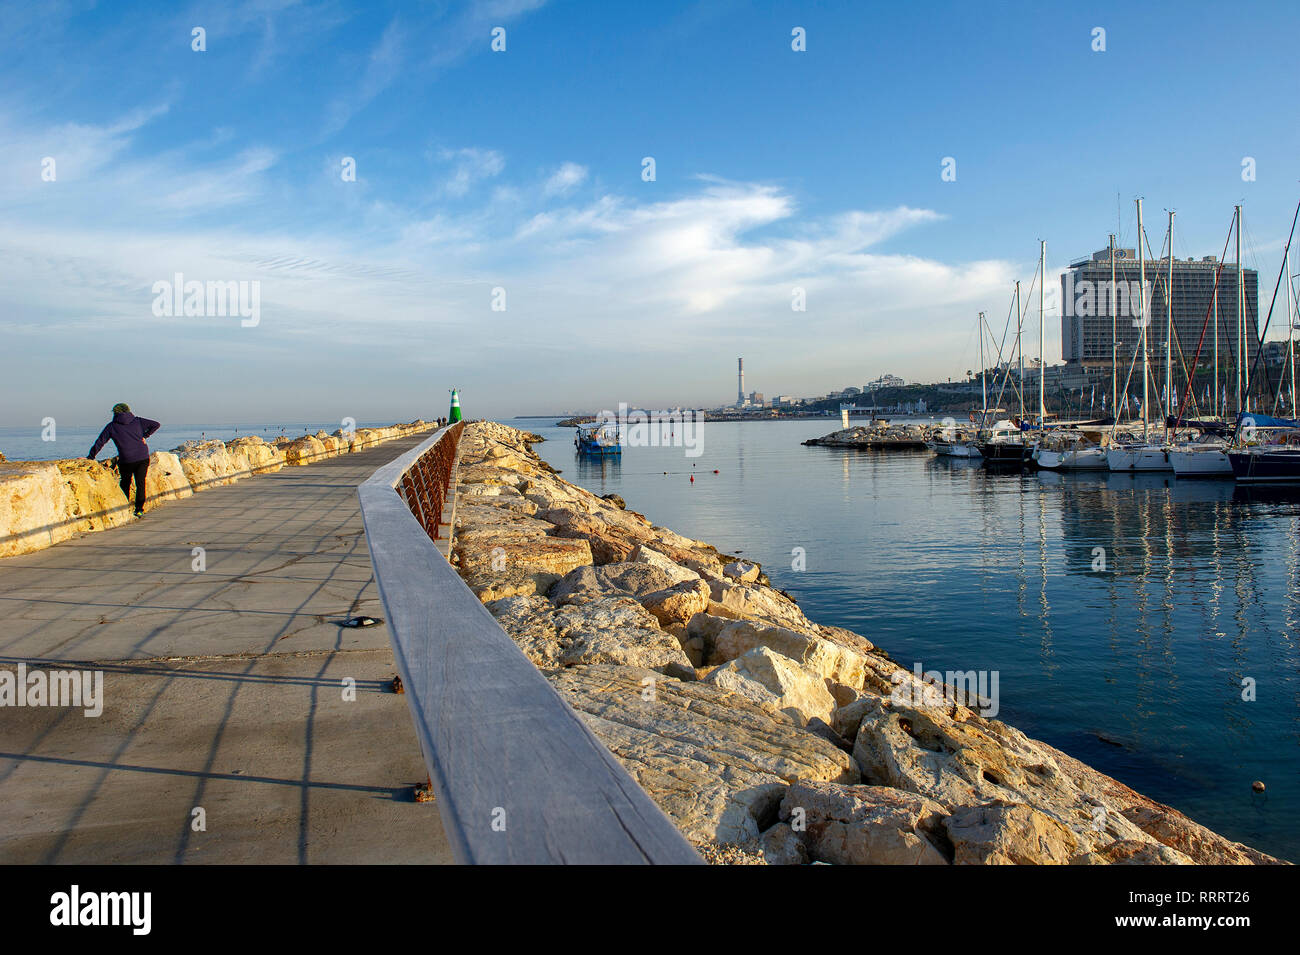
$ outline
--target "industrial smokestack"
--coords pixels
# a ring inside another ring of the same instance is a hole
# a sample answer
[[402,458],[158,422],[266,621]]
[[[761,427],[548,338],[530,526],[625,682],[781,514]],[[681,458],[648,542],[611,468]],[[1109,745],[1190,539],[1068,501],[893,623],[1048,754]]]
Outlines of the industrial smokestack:
[[743,358],[738,358],[738,392],[737,405],[743,404],[745,400],[744,385]]

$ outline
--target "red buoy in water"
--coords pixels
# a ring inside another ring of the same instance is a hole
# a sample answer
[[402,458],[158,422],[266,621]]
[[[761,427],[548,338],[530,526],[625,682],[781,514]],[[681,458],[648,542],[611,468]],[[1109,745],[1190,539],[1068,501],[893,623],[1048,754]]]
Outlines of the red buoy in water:
[[690,477],[690,483],[692,483],[694,482],[694,478],[693,473]]
[[719,472],[719,470],[718,469],[714,469],[713,472],[714,474],[718,474]]

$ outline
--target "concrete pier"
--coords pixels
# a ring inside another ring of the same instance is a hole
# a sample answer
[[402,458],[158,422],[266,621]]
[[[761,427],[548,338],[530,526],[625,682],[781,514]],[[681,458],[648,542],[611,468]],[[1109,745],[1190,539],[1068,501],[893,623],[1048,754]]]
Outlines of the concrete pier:
[[414,804],[411,788],[426,776],[405,698],[388,689],[394,670],[386,627],[347,629],[340,623],[355,615],[381,616],[355,490],[377,468],[425,439],[415,434],[370,449],[250,479],[159,507],[134,524],[78,538],[36,553],[0,560],[0,668],[103,671],[104,709],[100,717],[87,717],[79,707],[0,707],[0,863],[450,863],[436,804]]

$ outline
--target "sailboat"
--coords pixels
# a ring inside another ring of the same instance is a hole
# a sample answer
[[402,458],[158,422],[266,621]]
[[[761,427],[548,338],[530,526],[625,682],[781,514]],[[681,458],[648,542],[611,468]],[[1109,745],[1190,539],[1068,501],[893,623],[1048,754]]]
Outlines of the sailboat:
[[[1144,235],[1142,225],[1142,199],[1136,199],[1137,212],[1137,254],[1139,265],[1139,315],[1143,361],[1143,397],[1142,401],[1143,435],[1141,442],[1124,443],[1121,439],[1107,449],[1107,468],[1112,472],[1171,471],[1168,446],[1151,441],[1149,434],[1149,391],[1150,365],[1148,345],[1149,305],[1145,300],[1145,262]],[[1172,230],[1173,212],[1170,216],[1170,256],[1169,273],[1172,278]],[[1167,306],[1171,309],[1172,280],[1166,292]],[[1168,350],[1170,342],[1168,335],[1165,343]]]
[[[1227,453],[1229,444],[1224,436],[1207,430],[1196,440],[1182,444],[1170,450],[1170,461],[1176,475],[1183,478],[1227,478],[1233,476],[1233,468]],[[1244,334],[1244,286],[1242,270],[1241,227],[1241,205],[1234,208],[1234,231],[1236,235],[1236,273],[1238,341],[1242,341]],[[1216,272],[1212,302],[1214,329],[1214,386],[1216,393],[1215,404],[1217,410],[1218,368],[1218,304],[1219,268]],[[1290,314],[1290,298],[1288,294],[1288,314]],[[1238,363],[1242,360],[1239,352]]]
[[[1045,434],[1032,455],[1038,467],[1047,470],[1072,471],[1105,471],[1109,468],[1103,434],[1098,431],[1074,430],[1060,430],[1050,434]],[[1115,276],[1115,234],[1109,236],[1111,279],[1109,300],[1112,320],[1112,395],[1117,395],[1117,354]]]
[[[926,445],[938,455],[958,458],[979,458],[981,454],[973,436],[961,429],[947,428],[935,432]],[[980,355],[982,406],[981,416],[986,415],[988,410],[987,373],[984,352],[985,313],[980,311],[978,319],[978,332],[980,339]]]
[[1249,424],[1251,437],[1239,446],[1231,448],[1226,453],[1237,482],[1256,483],[1300,482],[1300,421],[1247,413],[1239,418],[1237,431],[1240,435],[1243,425]]
[[1046,434],[1034,453],[1034,460],[1040,468],[1050,470],[1073,471],[1108,471],[1107,451],[1102,445],[1102,432],[1082,430],[1060,430]]
[[[1027,437],[1025,431],[1026,427],[1022,418],[1016,422],[1000,421],[989,431],[983,432],[978,447],[987,467],[1018,468],[1032,463],[1034,447]],[[1039,409],[1039,428],[1045,419],[1044,403],[1044,388],[1046,368],[1043,356],[1044,321],[1045,241],[1040,240],[1039,292],[1040,308]],[[1017,329],[1016,346],[1021,355],[1021,400],[1023,404],[1023,353],[1021,349],[1021,327],[1019,301],[1019,286],[1017,283]]]

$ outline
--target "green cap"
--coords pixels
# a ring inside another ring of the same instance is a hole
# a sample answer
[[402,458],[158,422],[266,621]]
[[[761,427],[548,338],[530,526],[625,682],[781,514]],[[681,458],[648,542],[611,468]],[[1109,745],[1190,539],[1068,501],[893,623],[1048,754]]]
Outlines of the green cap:
[[112,411],[114,413],[129,413],[131,408],[125,403],[118,403],[113,406]]

